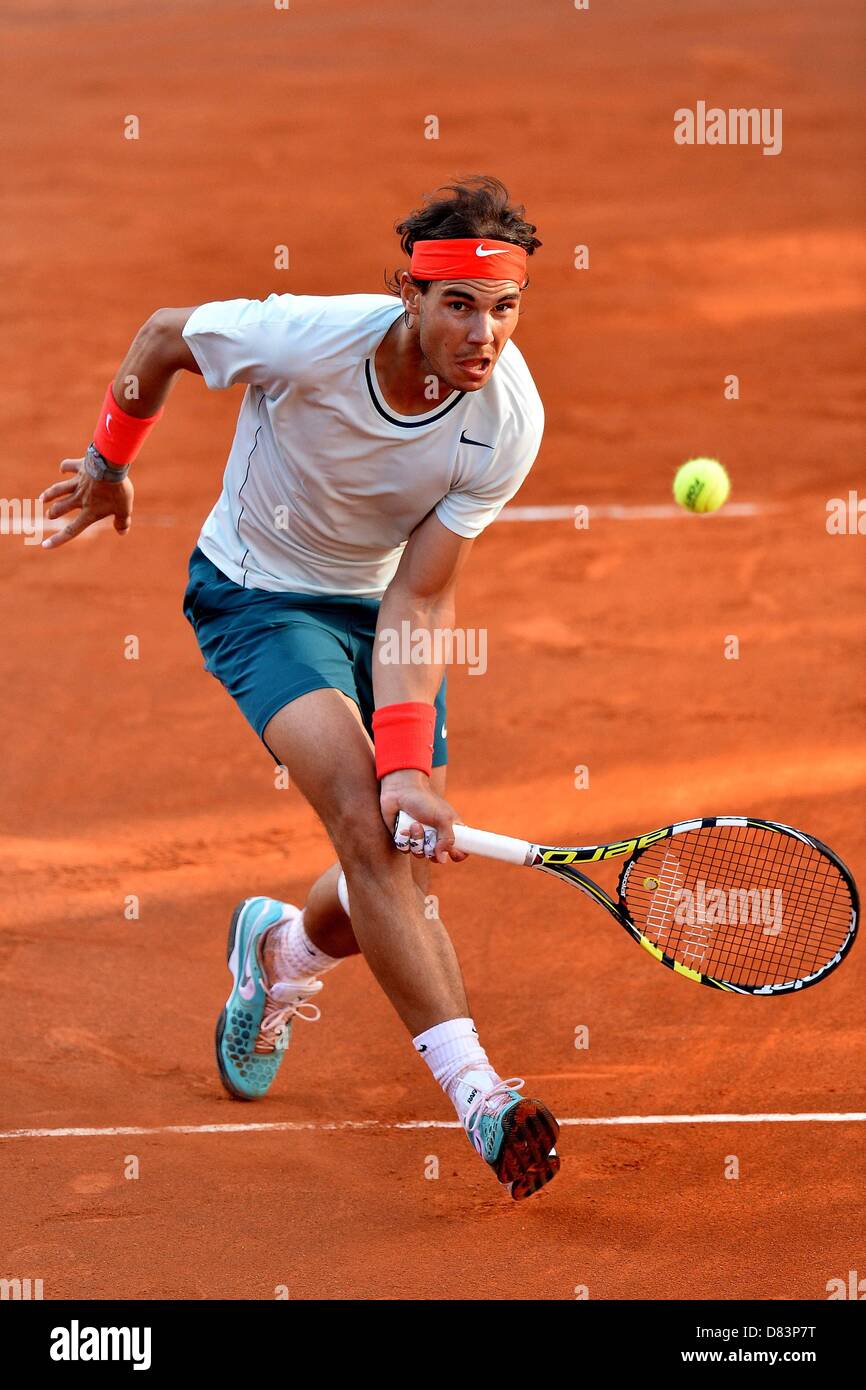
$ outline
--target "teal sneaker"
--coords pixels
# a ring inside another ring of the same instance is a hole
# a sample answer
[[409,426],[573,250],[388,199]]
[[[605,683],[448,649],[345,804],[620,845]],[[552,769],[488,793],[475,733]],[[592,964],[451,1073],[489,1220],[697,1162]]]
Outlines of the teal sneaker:
[[539,1101],[523,1097],[517,1088],[524,1086],[523,1078],[513,1078],[498,1083],[488,1092],[479,1091],[469,1097],[469,1106],[463,1121],[467,1136],[515,1201],[523,1200],[537,1191],[552,1179],[559,1170],[560,1162],[555,1146],[559,1133],[559,1125],[547,1108]]
[[320,1017],[319,1008],[309,1000],[322,989],[322,982],[312,977],[304,980],[267,984],[261,960],[261,942],[270,928],[299,910],[294,907],[263,896],[242,901],[235,910],[230,925],[227,950],[228,965],[233,978],[233,986],[216,1027],[216,1059],[223,1086],[235,1098],[253,1100],[264,1096],[274,1080],[291,1037],[292,1020],[296,1015],[313,1022]]

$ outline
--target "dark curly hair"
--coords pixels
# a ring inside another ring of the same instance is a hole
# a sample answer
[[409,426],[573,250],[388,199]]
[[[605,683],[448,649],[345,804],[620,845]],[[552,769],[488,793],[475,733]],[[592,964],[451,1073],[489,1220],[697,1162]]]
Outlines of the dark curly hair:
[[[507,189],[499,179],[489,175],[470,175],[436,190],[435,194],[426,195],[424,203],[394,225],[404,253],[410,257],[416,241],[453,238],[484,237],[509,242],[523,247],[530,257],[542,243],[535,235],[536,226],[525,220],[523,205],[511,205]],[[395,272],[385,285],[392,294],[400,295],[399,273]],[[432,282],[417,280],[412,280],[425,294]]]

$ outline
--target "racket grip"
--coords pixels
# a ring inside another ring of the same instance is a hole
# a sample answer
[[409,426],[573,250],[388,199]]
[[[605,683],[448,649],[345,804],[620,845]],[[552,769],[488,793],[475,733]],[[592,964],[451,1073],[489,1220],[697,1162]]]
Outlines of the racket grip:
[[[519,865],[527,865],[532,847],[530,843],[522,840],[472,828],[462,824],[456,824],[454,828],[455,846],[460,851]],[[394,834],[406,838],[413,818],[401,811],[398,816]],[[425,831],[431,831],[430,827],[425,826]]]

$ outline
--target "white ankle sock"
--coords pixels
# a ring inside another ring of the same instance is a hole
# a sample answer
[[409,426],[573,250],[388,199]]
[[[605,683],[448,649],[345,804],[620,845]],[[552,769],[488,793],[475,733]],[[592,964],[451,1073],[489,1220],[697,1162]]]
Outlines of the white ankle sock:
[[310,940],[304,928],[304,911],[293,911],[287,920],[271,929],[269,944],[273,944],[277,976],[280,981],[291,981],[321,975],[338,965],[343,958],[334,958],[325,953]]
[[501,1080],[489,1063],[486,1052],[480,1045],[476,1028],[471,1017],[449,1020],[426,1031],[413,1039],[414,1048],[423,1056],[433,1075],[454,1105],[459,1118],[463,1120],[471,1102],[479,1092],[486,1093]]

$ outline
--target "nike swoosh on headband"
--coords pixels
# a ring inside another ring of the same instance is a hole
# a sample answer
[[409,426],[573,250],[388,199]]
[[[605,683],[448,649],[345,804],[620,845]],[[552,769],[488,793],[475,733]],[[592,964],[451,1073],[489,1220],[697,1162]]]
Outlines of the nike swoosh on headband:
[[499,254],[507,254],[506,248],[501,248],[485,249],[479,246],[475,250],[476,256],[481,257]]

